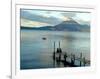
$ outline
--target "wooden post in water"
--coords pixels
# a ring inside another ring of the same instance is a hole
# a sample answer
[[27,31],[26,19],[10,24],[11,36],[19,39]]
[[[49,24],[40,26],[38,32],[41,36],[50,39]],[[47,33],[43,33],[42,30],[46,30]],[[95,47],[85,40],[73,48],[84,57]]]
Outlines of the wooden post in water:
[[74,65],[75,65],[75,55],[71,54],[71,64]]
[[71,64],[73,67],[74,63],[73,54],[71,54]]
[[75,55],[74,53],[73,57],[74,65],[75,63]]
[[53,58],[55,61],[55,40],[54,43],[54,47]]
[[82,64],[82,53],[80,53],[80,67]]
[[66,62],[67,54],[65,52],[64,57],[64,62]]
[[59,53],[59,61],[61,61],[61,53]]
[[71,64],[72,62],[72,52],[71,54]]
[[60,40],[59,42],[59,46],[58,50],[59,56],[59,62],[61,60],[61,56],[62,50],[60,47]]
[[60,54],[61,52],[62,54],[62,49],[60,47],[60,40],[59,42],[59,47],[58,47],[56,52]]
[[85,56],[83,59],[83,64],[85,67],[86,61]]
[[55,40],[54,42],[54,53],[55,51]]
[[60,40],[59,42],[59,52],[62,53],[62,50],[60,46]]
[[60,47],[60,40],[59,42],[59,49]]
[[65,68],[67,64],[66,63],[67,54],[66,52],[63,56],[64,62],[63,61],[64,66]]

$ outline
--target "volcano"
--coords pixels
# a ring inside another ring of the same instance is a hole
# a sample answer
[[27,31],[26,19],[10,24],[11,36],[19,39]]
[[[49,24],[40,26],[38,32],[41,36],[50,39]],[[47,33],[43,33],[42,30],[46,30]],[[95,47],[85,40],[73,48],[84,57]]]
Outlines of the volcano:
[[59,24],[58,24],[54,26],[50,26],[38,27],[20,27],[23,29],[27,29],[40,30],[44,30],[57,31],[83,31],[81,32],[85,31],[83,32],[89,32],[90,30],[90,26],[88,25],[82,25],[75,21],[76,20],[71,19],[70,20],[64,21]]

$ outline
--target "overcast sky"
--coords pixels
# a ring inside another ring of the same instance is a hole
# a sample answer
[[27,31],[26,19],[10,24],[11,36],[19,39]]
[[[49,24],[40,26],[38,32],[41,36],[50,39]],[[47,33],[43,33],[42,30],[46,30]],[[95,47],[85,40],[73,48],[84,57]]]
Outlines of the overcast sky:
[[53,26],[58,24],[64,21],[67,21],[74,20],[80,24],[85,24],[89,25],[90,23],[91,17],[91,13],[87,13],[77,12],[69,12],[57,11],[53,11],[39,10],[30,10],[26,9],[28,10],[23,9],[22,8],[20,12],[21,16],[20,14],[21,18],[21,26],[28,27],[36,27],[49,26]]

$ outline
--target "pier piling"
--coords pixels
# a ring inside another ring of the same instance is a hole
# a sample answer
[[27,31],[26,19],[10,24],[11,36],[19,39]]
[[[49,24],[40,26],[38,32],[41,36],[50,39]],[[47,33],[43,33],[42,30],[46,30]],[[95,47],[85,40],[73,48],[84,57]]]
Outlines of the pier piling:
[[55,40],[54,43],[54,47],[53,58],[55,61]]
[[86,60],[84,56],[83,60],[83,64],[85,67],[86,63]]
[[80,67],[82,64],[82,53],[80,53]]
[[[59,46],[56,50],[56,46],[54,41],[54,45],[53,58],[55,64],[56,62],[56,65],[60,66],[61,62],[64,66],[65,67],[69,66],[72,67],[76,67],[87,66],[85,65],[90,63],[89,61],[87,64],[88,59],[87,61],[85,57],[84,58],[82,53],[81,52],[79,56],[75,56],[77,55],[70,53],[72,54],[64,52],[63,52],[60,46],[60,40],[59,42]],[[76,62],[77,62],[77,63],[76,64]],[[78,65],[78,63],[79,63],[79,64]]]

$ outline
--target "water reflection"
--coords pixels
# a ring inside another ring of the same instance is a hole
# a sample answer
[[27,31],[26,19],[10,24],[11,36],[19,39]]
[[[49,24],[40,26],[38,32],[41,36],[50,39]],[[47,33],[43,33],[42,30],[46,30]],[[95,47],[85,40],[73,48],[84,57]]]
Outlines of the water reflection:
[[[60,32],[54,31],[41,31],[25,30],[21,30],[21,42],[20,51],[21,61],[20,59],[21,63],[21,69],[27,69],[42,68],[46,68],[59,67],[63,67],[67,65],[65,63],[61,63],[57,61],[53,61],[52,57],[54,49],[54,41],[56,41],[57,42],[56,44],[56,48],[60,47],[59,46],[58,42],[61,42],[61,47],[63,51],[63,52],[74,53],[78,56],[80,52],[83,52],[83,56],[87,58],[85,59],[90,59],[90,35],[87,31],[86,33],[82,32],[64,32],[58,31]],[[48,39],[45,40],[41,39],[44,37]]]

